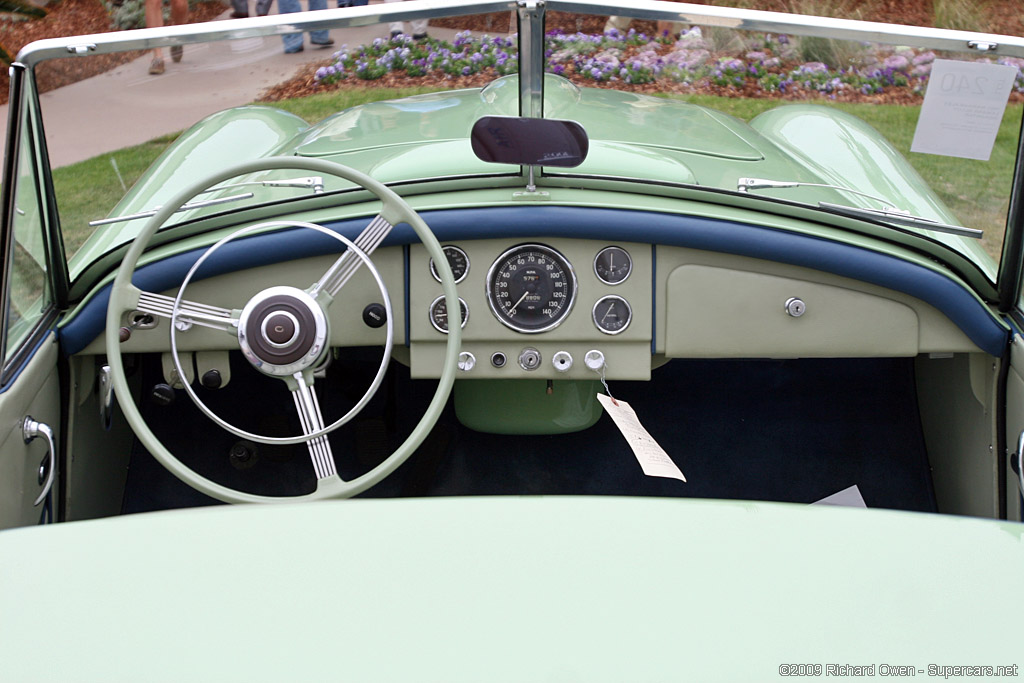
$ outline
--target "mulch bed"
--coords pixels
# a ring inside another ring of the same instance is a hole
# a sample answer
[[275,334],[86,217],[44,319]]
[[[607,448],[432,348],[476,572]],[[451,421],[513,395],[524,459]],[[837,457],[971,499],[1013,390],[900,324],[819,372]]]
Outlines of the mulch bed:
[[[27,21],[5,21],[0,24],[0,43],[13,57],[24,46],[36,40],[108,32],[112,30],[110,17],[101,0],[62,0],[50,5],[50,10],[46,17]],[[52,60],[39,65],[37,69],[37,83],[41,93],[103,73],[140,56],[141,51],[95,56],[89,58]],[[189,14],[188,23],[206,22],[221,14],[226,8],[225,4],[217,0],[196,3]],[[9,80],[6,68],[0,71],[0,104],[7,103],[9,94]]]

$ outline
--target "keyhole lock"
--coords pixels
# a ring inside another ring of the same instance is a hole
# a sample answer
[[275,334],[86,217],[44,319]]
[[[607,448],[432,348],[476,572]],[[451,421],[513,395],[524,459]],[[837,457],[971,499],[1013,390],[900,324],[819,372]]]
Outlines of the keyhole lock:
[[785,304],[785,309],[788,315],[795,317],[801,317],[806,311],[806,304],[799,298],[792,297],[787,300]]

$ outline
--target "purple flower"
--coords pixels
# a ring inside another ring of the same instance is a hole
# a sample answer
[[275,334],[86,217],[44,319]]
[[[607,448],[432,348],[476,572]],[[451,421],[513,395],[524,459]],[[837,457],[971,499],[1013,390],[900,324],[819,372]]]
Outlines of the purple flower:
[[913,58],[912,63],[916,66],[918,66],[931,63],[935,60],[936,56],[934,52],[929,51],[918,55]]
[[887,69],[900,70],[904,69],[909,65],[909,61],[904,55],[891,55],[883,60],[883,64]]

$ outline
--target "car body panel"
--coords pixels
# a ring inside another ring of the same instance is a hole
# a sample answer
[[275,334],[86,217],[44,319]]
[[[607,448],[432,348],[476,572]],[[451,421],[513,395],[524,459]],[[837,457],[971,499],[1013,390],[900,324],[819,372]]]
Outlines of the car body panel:
[[[759,503],[574,497],[471,497],[188,510],[4,533],[0,538],[0,670],[8,680],[33,680],[42,672],[61,679],[170,680],[211,676],[221,680],[343,679],[358,680],[762,680],[776,677],[783,665],[806,663],[866,665],[884,665],[1015,664],[1018,650],[1015,611],[1006,608],[1024,599],[1020,582],[993,579],[992,567],[1020,567],[1024,560],[1021,525],[887,511]],[[13,655],[34,648],[42,631],[61,644],[40,661]],[[41,566],[7,560],[18,557],[47,557]]]

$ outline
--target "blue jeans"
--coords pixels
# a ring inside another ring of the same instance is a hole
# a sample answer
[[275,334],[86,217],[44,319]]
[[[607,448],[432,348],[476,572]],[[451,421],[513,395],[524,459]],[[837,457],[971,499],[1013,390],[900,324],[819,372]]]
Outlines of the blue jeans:
[[[303,45],[303,38],[301,33],[282,35],[285,52],[297,52]],[[278,0],[278,12],[282,14],[303,11],[299,0]],[[323,44],[329,40],[329,32],[326,30],[310,31],[310,39],[313,44]],[[322,10],[327,9],[327,0],[308,0],[309,10]]]

